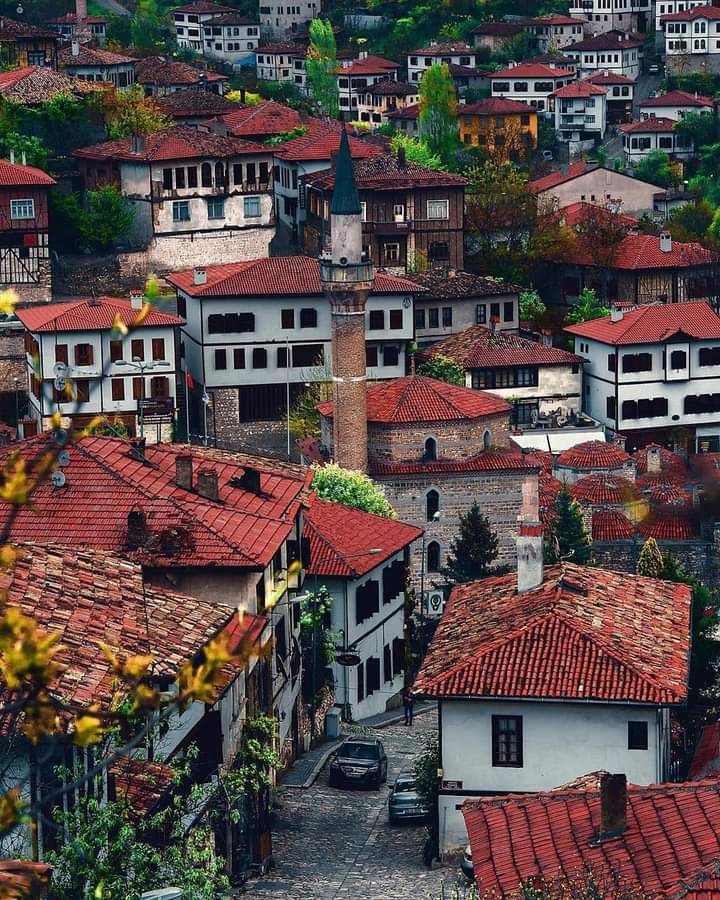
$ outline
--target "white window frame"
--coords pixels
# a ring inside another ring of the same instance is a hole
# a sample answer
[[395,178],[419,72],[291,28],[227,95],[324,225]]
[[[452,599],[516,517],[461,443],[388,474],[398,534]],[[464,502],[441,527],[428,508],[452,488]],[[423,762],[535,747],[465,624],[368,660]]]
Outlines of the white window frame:
[[361,211],[361,221],[366,223],[367,219],[367,201],[360,201]]
[[[207,205],[208,220],[218,220],[225,219],[225,202],[223,197],[210,197],[206,199]],[[220,214],[211,211],[218,203],[220,206]]]
[[35,214],[34,199],[30,198],[12,199],[10,202],[10,218],[13,220],[26,220],[35,219]]
[[[185,200],[173,201],[172,213],[173,217],[173,222],[183,222],[191,220],[191,213],[189,201]],[[183,207],[187,209],[188,214],[186,218],[179,215],[179,211]]]
[[[449,219],[449,199],[443,199],[441,200],[427,200],[427,220],[445,220]],[[441,214],[434,214],[439,210]]]
[[[243,198],[243,214],[245,218],[260,218],[262,215],[262,205],[260,196],[249,196]],[[257,204],[257,212],[248,212],[250,202]]]

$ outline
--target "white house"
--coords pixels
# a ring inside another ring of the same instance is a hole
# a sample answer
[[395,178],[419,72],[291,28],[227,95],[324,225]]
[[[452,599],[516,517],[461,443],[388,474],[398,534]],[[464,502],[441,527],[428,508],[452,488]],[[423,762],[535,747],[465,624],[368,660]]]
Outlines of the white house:
[[651,29],[653,16],[652,5],[652,0],[570,0],[569,7],[569,16],[578,16],[587,19],[586,31],[592,34],[600,34],[608,31],[615,30],[626,32],[640,32],[644,33]]
[[299,0],[289,5],[282,0],[261,0],[259,7],[259,17],[262,35],[277,38],[287,37],[306,31],[311,21],[319,16],[321,11],[321,0]]
[[707,0],[657,0],[655,7],[655,32],[662,34],[663,30],[662,23],[662,17],[665,15],[670,15],[689,10],[694,9],[695,7],[707,5]]
[[338,104],[341,112],[346,120],[357,120],[359,115],[358,107],[367,93],[369,88],[378,83],[396,80],[399,64],[374,55],[370,55],[363,51],[356,60],[342,60],[337,72],[338,96]]
[[85,37],[88,32],[91,37],[92,41],[101,47],[105,45],[107,38],[108,19],[93,15],[84,15],[79,19],[76,12],[69,12],[64,15],[47,20],[47,25],[60,36],[61,41],[68,42]]
[[419,87],[417,83],[411,84],[393,79],[375,82],[362,94],[358,97],[357,114],[358,120],[374,128],[387,123],[389,119],[389,115],[399,110],[403,110],[419,103]]
[[614,311],[610,316],[565,328],[575,339],[575,352],[584,357],[585,389],[582,410],[607,428],[625,435],[635,443],[643,444],[652,441],[680,443],[694,452],[696,444],[709,442],[714,449],[720,447],[720,318],[706,300],[680,303],[646,305],[626,312]]
[[584,31],[584,27],[587,23],[586,19],[556,14],[550,14],[527,20],[524,24],[524,30],[537,51],[543,54],[557,51],[582,39]]
[[[302,256],[263,258],[246,263],[223,265],[171,273],[167,278],[177,290],[179,315],[186,319],[182,335],[186,363],[195,383],[204,386],[216,409],[215,430],[217,435],[237,433],[247,421],[280,419],[286,415],[288,394],[292,403],[308,382],[327,382],[329,378],[331,328],[329,304],[321,287],[318,259]],[[413,295],[418,287],[407,279],[378,272],[368,303],[366,323],[368,377],[375,379],[394,378],[405,374],[407,345],[413,338]]]
[[69,75],[83,80],[110,83],[119,91],[127,91],[135,85],[135,58],[73,41],[70,45],[62,46],[58,52],[58,65]]
[[260,29],[257,23],[235,12],[226,12],[208,19],[201,24],[202,38],[202,53],[205,57],[239,67],[245,64],[252,65],[254,61],[254,54],[260,40]]
[[542,526],[527,523],[519,528],[517,573],[455,587],[413,687],[414,693],[439,701],[439,829],[441,854],[460,849],[468,842],[461,809],[464,800],[481,795],[546,791],[596,769],[624,773],[635,784],[651,784],[669,779],[671,754],[670,708],[686,703],[689,660],[691,591],[686,586],[565,563],[543,570]]
[[408,547],[423,534],[418,527],[314,498],[304,517],[304,536],[309,545],[309,558],[306,568],[306,587],[313,591],[316,585],[326,586],[332,597],[330,628],[340,639],[341,649],[337,655],[352,654],[351,665],[337,661],[332,664],[335,685],[335,703],[343,709],[346,717],[357,721],[383,712],[403,688],[405,668],[405,585]]
[[635,80],[620,74],[607,72],[603,70],[587,77],[585,81],[605,89],[607,93],[607,118],[608,124],[630,121],[632,117],[633,102],[636,84]]
[[187,125],[177,125],[145,136],[139,135],[75,150],[86,186],[90,188],[103,183],[116,183],[135,211],[129,239],[134,246],[147,248],[153,262],[166,268],[198,262],[246,259],[266,254],[274,232],[272,176],[274,159],[270,148],[238,138],[200,131]]
[[187,4],[176,7],[172,12],[177,44],[179,48],[189,48],[199,53],[203,53],[203,41],[201,31],[201,24],[218,15],[234,13],[236,11],[231,7],[214,3],[209,0],[196,0]]
[[49,427],[50,418],[57,410],[80,426],[98,415],[120,423],[132,434],[140,433],[152,441],[169,440],[176,410],[176,341],[181,319],[153,308],[132,334],[124,337],[113,328],[116,318],[128,325],[137,317],[144,304],[140,292],[131,301],[105,297],[29,307],[16,312],[26,330],[25,341],[28,385],[29,413],[41,430]]
[[[288,41],[263,45],[256,50],[256,74],[258,79],[267,81],[296,83],[299,89],[305,85],[300,69],[304,72],[307,47],[303,44]],[[300,76],[300,80],[296,82],[296,75]]]
[[407,55],[407,63],[408,81],[412,83],[419,82],[426,70],[436,63],[459,66],[467,68],[475,68],[481,60],[477,49],[462,42],[445,43],[431,42],[430,46],[410,51]]
[[630,34],[615,29],[580,41],[564,48],[563,53],[573,59],[577,64],[580,77],[588,76],[599,71],[622,75],[633,80],[639,76],[642,41]]
[[488,75],[491,87],[491,97],[505,97],[526,103],[541,112],[550,113],[550,98],[553,93],[576,79],[575,73],[566,69],[539,63],[523,62]]
[[720,8],[712,6],[698,6],[684,11],[661,16],[661,25],[665,34],[665,49],[668,71],[675,73],[682,74],[689,69],[708,68],[712,71],[716,71],[720,65]]
[[562,140],[577,143],[585,141],[601,141],[605,133],[607,121],[607,89],[586,81],[576,81],[556,91],[552,96],[555,108],[555,128]]
[[569,165],[566,171],[559,171],[530,182],[529,189],[538,195],[540,201],[547,204],[551,203],[559,208],[576,203],[591,202],[609,206],[625,213],[640,216],[645,213],[652,214],[654,207],[654,197],[662,188],[640,180],[606,167],[589,165],[584,159]]
[[621,125],[620,129],[623,133],[623,147],[626,164],[630,165],[638,162],[651,153],[659,150],[674,158],[681,159],[691,159],[695,154],[694,142],[690,136],[676,131],[674,119],[656,117]]
[[679,90],[674,90],[662,95],[642,100],[639,107],[641,120],[652,118],[661,118],[679,121],[689,114],[710,115],[715,115],[716,109],[716,103],[713,98]]

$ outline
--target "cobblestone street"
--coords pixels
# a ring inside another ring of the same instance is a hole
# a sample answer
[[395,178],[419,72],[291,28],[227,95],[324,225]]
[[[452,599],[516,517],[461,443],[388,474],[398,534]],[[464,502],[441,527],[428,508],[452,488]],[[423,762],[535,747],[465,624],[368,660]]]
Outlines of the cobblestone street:
[[[421,861],[425,833],[424,826],[390,827],[387,820],[388,790],[384,787],[377,791],[335,789],[328,786],[328,767],[327,763],[314,785],[307,790],[280,788],[273,835],[274,867],[266,878],[250,882],[244,896],[282,900],[419,900],[439,900],[443,885],[450,886],[456,882],[457,870],[448,868],[429,870]],[[412,728],[397,725],[374,731],[384,743],[389,762],[388,781],[392,783],[400,772],[409,770],[429,734],[437,728],[435,712],[417,717]]]

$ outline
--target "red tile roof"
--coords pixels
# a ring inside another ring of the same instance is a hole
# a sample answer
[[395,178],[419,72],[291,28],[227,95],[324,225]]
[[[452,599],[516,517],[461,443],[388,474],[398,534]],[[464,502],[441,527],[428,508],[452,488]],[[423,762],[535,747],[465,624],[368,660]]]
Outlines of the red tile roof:
[[467,369],[535,365],[540,366],[563,365],[578,365],[584,362],[583,358],[556,347],[551,347],[503,331],[495,332],[478,324],[468,328],[464,331],[433,344],[422,351],[421,356],[424,359],[439,355],[450,357]]
[[674,506],[658,507],[653,508],[646,518],[637,525],[637,531],[646,538],[652,537],[660,541],[683,541],[696,539],[699,534],[699,522],[697,513],[691,509],[684,509]]
[[588,164],[583,160],[580,161],[570,164],[566,171],[557,171],[528,183],[528,188],[535,193],[540,193],[570,181],[584,174],[588,171]]
[[419,95],[419,85],[416,83],[412,84],[391,79],[376,82],[368,87],[368,93],[381,96],[408,96]]
[[[46,21],[50,24],[78,24],[78,18],[76,14],[72,12],[69,12],[63,15],[47,19]],[[82,20],[88,24],[108,24],[109,20],[106,18],[92,15],[88,15]]]
[[81,96],[93,92],[105,90],[102,84],[82,80],[43,66],[29,66],[0,73],[0,95],[7,100],[29,106],[41,104],[60,94],[70,94],[74,96]]
[[665,94],[651,98],[643,99],[640,103],[641,108],[648,107],[683,106],[706,107],[714,108],[716,102],[713,98],[680,90],[673,90]]
[[198,130],[185,124],[172,126],[144,136],[144,147],[136,153],[132,136],[101,143],[73,151],[73,155],[82,159],[144,161],[148,162],[181,159],[194,159],[203,157],[222,158],[253,154],[262,154],[267,155],[271,152],[268,147],[232,136],[228,137]]
[[368,53],[367,57],[351,60],[348,65],[340,65],[337,70],[338,75],[352,75],[354,76],[368,74],[388,74],[392,73],[400,68],[400,64],[396,62]]
[[[14,518],[11,506],[0,502],[0,525],[11,521],[10,538],[16,541],[32,541],[45,544],[57,541],[59,521],[62,525],[63,539],[73,546],[125,552],[144,563],[161,566],[263,568],[293,531],[295,518],[304,499],[313,474],[310,470],[267,459],[176,444],[148,445],[144,461],[135,457],[127,441],[104,437],[86,437],[74,442],[70,451],[70,462],[63,470],[67,478],[67,487],[58,491],[46,480],[34,492],[37,510],[23,507]],[[175,485],[176,457],[192,454],[195,469],[211,468],[218,474],[219,502],[213,502]],[[51,446],[48,432],[23,442],[0,447],[0,466],[4,465],[11,453],[18,451],[24,459],[32,460]],[[145,513],[148,536],[137,551],[128,550],[128,516],[133,510]],[[247,468],[260,471],[261,495],[237,485]]]
[[455,587],[412,689],[423,695],[442,697],[483,697],[628,702],[667,704],[684,702],[687,694],[691,592],[688,586],[632,575],[565,563],[547,568],[542,586],[518,594],[516,573]]
[[581,98],[599,95],[607,96],[607,90],[592,83],[587,81],[581,80],[567,85],[553,92],[552,96],[559,98]]
[[212,14],[216,13],[233,12],[234,8],[219,4],[214,3],[207,0],[194,0],[196,1],[176,7],[172,11],[173,13]]
[[[308,127],[308,133],[272,149],[275,155],[287,161],[329,160],[339,151],[341,129],[319,122],[309,122]],[[357,159],[381,154],[383,150],[380,146],[351,136],[349,142],[351,156]]]
[[691,506],[693,501],[691,493],[682,489],[675,484],[662,484],[658,483],[646,486],[643,482],[638,485],[652,503],[667,506]]
[[124,65],[136,62],[135,58],[127,55],[123,55],[100,48],[91,47],[85,44],[80,44],[77,55],[73,53],[72,45],[61,47],[58,53],[58,64],[65,67],[82,66],[101,66]]
[[598,789],[572,790],[563,789],[531,795],[467,801],[462,808],[469,837],[475,876],[480,896],[515,896],[522,883],[533,877],[546,882],[558,877],[594,873],[598,883],[614,884],[613,878],[618,878],[624,892],[655,898],[716,898],[712,888],[720,882],[716,873],[720,864],[720,779],[714,778],[698,782],[627,787],[627,829],[620,835],[596,844],[594,840],[600,829],[600,795]]
[[720,8],[716,8],[710,5],[705,6],[701,6],[675,13],[664,14],[660,16],[660,21],[692,21],[699,18],[715,19],[720,19]]
[[305,57],[307,52],[307,46],[303,43],[287,41],[279,41],[281,42],[269,43],[259,47],[255,50],[255,54],[278,55],[286,55],[296,57]]
[[209,82],[225,82],[229,80],[228,76],[201,69],[186,63],[156,56],[143,58],[136,63],[136,82],[142,84],[152,84],[166,86],[199,84]]
[[[509,412],[510,406],[506,401],[494,394],[454,385],[426,377],[408,376],[370,384],[367,391],[367,422],[386,424],[404,424],[416,422],[432,422],[469,420]],[[318,404],[317,410],[326,417],[333,417],[333,401]]]
[[507,451],[484,451],[475,456],[462,459],[449,459],[425,462],[419,461],[394,461],[376,458],[371,458],[369,464],[370,473],[376,477],[419,474],[426,475],[443,475],[467,473],[494,473],[524,471],[528,474],[537,471],[537,467],[528,462],[523,455]]
[[156,105],[164,114],[178,119],[200,116],[204,118],[209,118],[226,115],[237,110],[237,104],[216,93],[195,87],[176,90],[159,98],[154,98]]
[[634,85],[636,80],[617,73],[601,71],[592,74],[583,80],[597,84],[603,84]]
[[720,722],[714,722],[704,726],[689,769],[688,780],[701,780],[720,771]]
[[175,775],[174,769],[166,764],[138,758],[122,757],[110,766],[109,771],[116,801],[127,805],[134,816],[145,816],[152,812],[172,786]]
[[689,475],[679,470],[673,471],[668,470],[658,473],[644,473],[639,475],[636,479],[636,483],[641,490],[650,492],[658,488],[665,488],[669,486],[684,486],[690,479]]
[[[408,524],[314,498],[304,516],[304,537],[310,542],[310,561],[305,574],[332,577],[356,577],[364,575],[408,546],[422,535],[422,529]],[[374,554],[367,551],[377,548],[382,549],[381,553]]]
[[[678,334],[683,334],[696,339],[720,339],[720,318],[707,301],[694,301],[682,303],[647,305],[624,313],[621,320],[613,322],[609,316],[564,328],[566,332],[614,346],[661,343]],[[665,256],[675,257],[674,251]]]
[[527,25],[582,25],[586,24],[586,19],[556,14],[548,14],[529,19],[524,23]]
[[222,120],[233,135],[238,137],[261,138],[284,134],[303,123],[304,118],[298,111],[272,100],[268,100],[257,105],[241,107],[223,116]]
[[226,13],[222,13],[207,20],[203,24],[203,29],[212,26],[250,26],[258,24],[255,20],[247,16],[243,16],[235,10]]
[[577,51],[607,51],[630,49],[636,48],[642,45],[642,40],[626,32],[615,30],[611,30],[606,32],[589,37],[565,47],[563,52],[568,53],[573,53]]
[[[124,324],[130,325],[138,315],[138,311],[133,309],[129,300],[105,297],[31,306],[17,310],[17,316],[26,328],[33,333],[51,332],[108,330],[112,328],[117,314]],[[184,320],[174,315],[162,312],[152,305],[148,314],[139,327],[178,326],[183,324]]]
[[610,509],[606,510],[602,509],[594,512],[592,516],[592,541],[612,541],[632,539],[634,532],[633,524],[625,515],[618,510]]
[[[20,558],[11,573],[0,574],[0,582],[8,603],[18,607],[48,632],[61,634],[60,649],[56,658],[61,670],[51,687],[51,693],[69,703],[84,705],[97,701],[106,710],[115,701],[117,689],[116,677],[111,664],[99,650],[99,642],[105,642],[113,652],[123,655],[149,654],[153,657],[155,674],[175,676],[184,662],[239,615],[236,610],[210,599],[203,600],[146,583],[140,566],[115,553],[74,546],[23,544],[20,548]],[[68,539],[67,531],[61,530],[64,541]],[[257,617],[250,616],[248,624]]]
[[581,224],[592,223],[599,220],[623,226],[627,229],[637,228],[639,222],[638,218],[621,213],[612,212],[608,207],[582,201],[566,205],[558,210],[559,219],[567,226],[574,229]]
[[457,107],[457,114],[458,118],[462,116],[471,115],[488,116],[513,113],[526,115],[533,114],[537,115],[537,109],[519,101],[500,97],[493,97],[483,99],[475,103],[469,104],[459,104]]
[[475,55],[478,50],[463,42],[438,42],[432,44],[428,47],[408,51],[406,55],[422,55],[430,57],[435,56],[462,55]]
[[574,499],[592,505],[614,505],[623,506],[641,499],[641,492],[632,481],[619,476],[611,476],[603,474],[585,476],[567,488]]
[[[394,191],[418,188],[465,187],[469,181],[461,176],[430,168],[411,161],[401,162],[395,154],[389,153],[363,159],[353,160],[353,169],[358,190]],[[322,190],[332,191],[335,183],[335,169],[331,168],[306,176],[306,185]]]
[[621,468],[631,457],[620,447],[616,445],[597,440],[580,443],[564,451],[557,457],[556,464],[561,467],[571,468],[582,470]]
[[419,104],[411,104],[399,109],[394,110],[387,113],[387,117],[390,119],[416,120],[419,116],[420,109]]
[[4,187],[19,186],[48,186],[56,184],[56,181],[48,175],[42,170],[33,166],[14,164],[4,159],[0,159],[0,186]]
[[[551,475],[554,457],[550,451],[544,450],[532,450],[523,454],[529,463],[540,466],[544,473]],[[560,485],[559,480],[557,485]]]
[[520,286],[506,282],[499,278],[488,277],[462,271],[454,270],[448,272],[437,269],[407,276],[427,292],[424,299],[464,299],[474,297],[507,297],[523,290]]
[[620,130],[625,133],[654,133],[659,132],[661,133],[672,132],[676,123],[675,120],[664,117],[655,117],[620,125]]
[[44,27],[31,24],[25,21],[21,21],[15,20],[3,15],[0,19],[0,41],[11,41],[26,39],[48,38],[57,41],[58,37],[57,32],[49,28]]
[[524,62],[512,67],[493,72],[488,74],[488,78],[493,79],[522,78],[527,77],[546,78],[554,80],[572,78],[575,73],[567,69],[561,68],[554,68],[549,65],[540,63]]
[[[207,266],[206,270],[207,282],[201,285],[194,285],[194,270],[182,270],[166,276],[168,282],[193,297],[274,296],[289,295],[323,296],[318,259],[304,256],[288,256],[265,258],[238,263]],[[373,290],[374,294],[417,294],[422,290],[408,279],[379,272],[375,275]]]

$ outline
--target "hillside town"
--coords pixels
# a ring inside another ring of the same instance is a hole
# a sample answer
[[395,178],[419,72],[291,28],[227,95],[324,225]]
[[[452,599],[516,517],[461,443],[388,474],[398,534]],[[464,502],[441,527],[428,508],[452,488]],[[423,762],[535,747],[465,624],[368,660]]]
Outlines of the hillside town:
[[0,897],[54,900],[344,900],[720,900],[720,5],[702,0],[462,0],[452,3],[374,0],[359,8],[339,0],[189,0],[0,0]]

